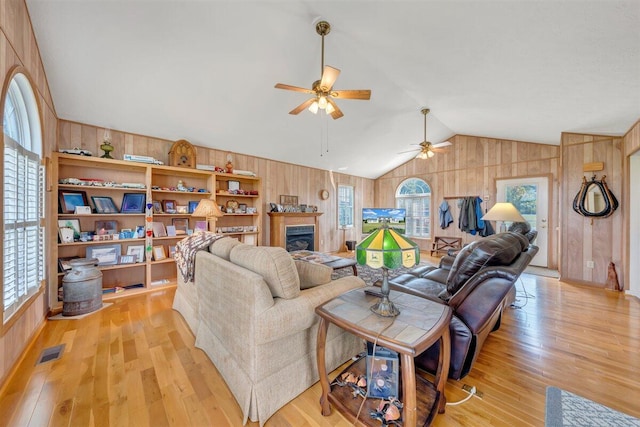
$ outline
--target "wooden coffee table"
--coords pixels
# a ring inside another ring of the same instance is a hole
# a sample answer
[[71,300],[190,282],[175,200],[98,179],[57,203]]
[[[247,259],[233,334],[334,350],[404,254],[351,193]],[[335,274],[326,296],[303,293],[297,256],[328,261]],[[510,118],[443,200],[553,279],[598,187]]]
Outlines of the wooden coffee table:
[[[325,347],[328,324],[332,323],[345,330],[370,342],[377,340],[377,344],[400,353],[401,385],[400,399],[404,406],[402,415],[403,425],[411,427],[418,425],[428,426],[432,423],[437,413],[444,413],[446,401],[444,391],[450,363],[450,342],[449,327],[452,310],[446,305],[401,292],[391,291],[390,298],[401,311],[400,315],[394,318],[381,317],[370,311],[369,307],[377,301],[378,297],[365,294],[364,289],[380,290],[375,287],[352,290],[319,306],[315,310],[321,319],[317,340],[317,361],[322,393],[320,401],[322,414],[326,416],[331,414],[331,403],[353,423],[362,400],[353,398],[350,387],[331,386],[327,375],[325,363]],[[416,375],[414,359],[437,341],[441,342],[438,369],[432,382],[425,377]],[[374,410],[380,399],[369,398],[362,409],[357,425],[372,426],[379,426],[380,422],[370,417],[369,413]],[[361,358],[345,369],[357,375],[366,374],[366,358]]]

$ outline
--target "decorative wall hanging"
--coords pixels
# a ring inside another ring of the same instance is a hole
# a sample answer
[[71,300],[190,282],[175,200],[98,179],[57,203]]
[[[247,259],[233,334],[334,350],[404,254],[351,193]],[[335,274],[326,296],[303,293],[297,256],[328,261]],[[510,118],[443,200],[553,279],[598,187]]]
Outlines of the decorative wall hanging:
[[603,175],[601,179],[597,181],[595,173],[589,182],[583,175],[583,181],[580,189],[573,201],[573,210],[586,217],[594,217],[605,218],[611,216],[618,207],[620,203],[609,189],[605,181],[606,175]]

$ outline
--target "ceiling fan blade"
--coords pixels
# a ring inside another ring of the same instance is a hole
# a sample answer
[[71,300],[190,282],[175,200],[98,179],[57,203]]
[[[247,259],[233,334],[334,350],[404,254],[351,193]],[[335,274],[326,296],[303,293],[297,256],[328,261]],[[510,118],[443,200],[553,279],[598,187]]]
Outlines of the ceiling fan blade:
[[310,94],[314,94],[315,92],[309,89],[284,84],[280,83],[278,83],[273,87],[280,89],[289,90],[293,91],[306,93]]
[[289,114],[296,115],[300,113],[302,111],[310,106],[315,100],[315,98],[311,98],[299,105],[295,108],[289,112]]
[[449,150],[445,147],[433,147],[432,146],[431,151],[438,153],[443,153],[448,151]]
[[329,66],[325,66],[324,68],[319,86],[322,90],[326,92],[330,91],[334,84],[340,73],[340,70]]
[[432,144],[432,147],[435,148],[440,148],[453,145],[452,144],[452,143],[448,141],[446,141],[436,144]]
[[331,95],[337,98],[346,99],[369,100],[371,95],[371,90],[339,90],[337,91],[331,91]]
[[334,109],[334,111],[330,113],[330,114],[334,120],[338,119],[344,116],[344,115],[336,103],[329,97],[326,98],[329,103]]
[[421,151],[421,149],[411,149],[413,150],[402,151],[404,152],[400,152],[397,154],[403,154],[412,152]]

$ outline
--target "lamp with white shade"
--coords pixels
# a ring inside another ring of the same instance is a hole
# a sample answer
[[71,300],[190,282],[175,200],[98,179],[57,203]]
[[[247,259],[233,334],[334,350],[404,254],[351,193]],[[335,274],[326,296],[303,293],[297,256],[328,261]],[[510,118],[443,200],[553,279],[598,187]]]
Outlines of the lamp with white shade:
[[512,203],[506,202],[497,202],[482,218],[482,220],[496,221],[500,221],[500,232],[506,232],[507,228],[505,222],[526,222],[526,220]]
[[[208,224],[210,220],[221,217],[224,215],[216,203],[216,201],[211,199],[201,199],[196,208],[192,214],[192,216],[197,217],[205,217]],[[213,229],[213,227],[208,227],[209,229]]]

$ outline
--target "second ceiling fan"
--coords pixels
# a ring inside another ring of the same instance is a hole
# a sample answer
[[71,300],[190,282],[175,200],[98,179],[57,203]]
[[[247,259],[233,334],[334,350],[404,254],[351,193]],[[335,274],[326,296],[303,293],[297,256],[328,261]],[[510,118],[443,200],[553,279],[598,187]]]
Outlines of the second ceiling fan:
[[434,156],[436,152],[444,151],[444,147],[452,145],[449,141],[445,141],[437,144],[433,144],[426,139],[426,116],[430,113],[430,109],[425,108],[420,111],[424,116],[424,132],[423,141],[418,144],[411,144],[413,145],[417,145],[420,147],[412,150],[404,151],[397,154],[402,154],[415,151],[419,151],[415,158],[418,159],[428,159]]
[[302,111],[307,108],[315,114],[321,108],[334,119],[339,119],[344,115],[335,102],[335,99],[346,99],[369,100],[371,95],[371,90],[333,90],[333,86],[340,73],[340,70],[324,64],[324,39],[325,35],[329,34],[331,27],[329,23],[325,21],[321,21],[316,24],[316,31],[322,38],[321,71],[321,78],[313,83],[310,89],[278,83],[274,86],[276,88],[311,94],[313,97],[307,100],[290,111],[289,114],[297,115]]

